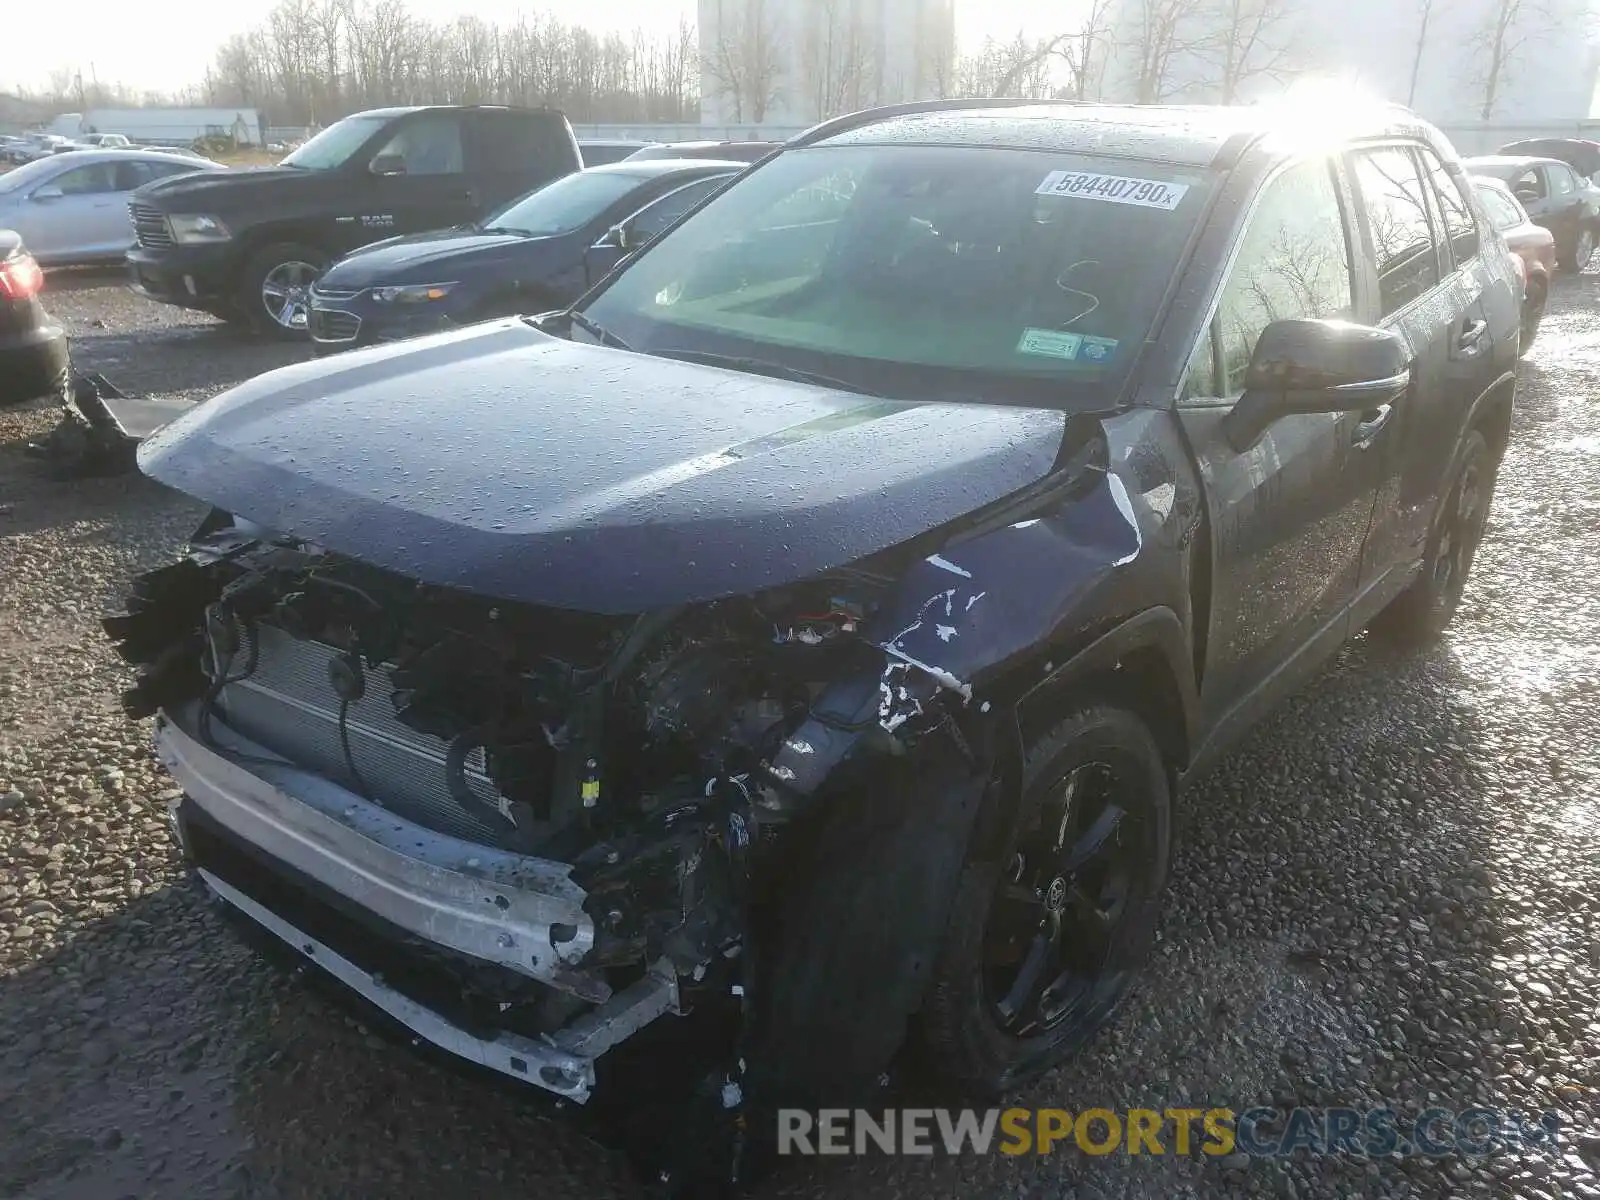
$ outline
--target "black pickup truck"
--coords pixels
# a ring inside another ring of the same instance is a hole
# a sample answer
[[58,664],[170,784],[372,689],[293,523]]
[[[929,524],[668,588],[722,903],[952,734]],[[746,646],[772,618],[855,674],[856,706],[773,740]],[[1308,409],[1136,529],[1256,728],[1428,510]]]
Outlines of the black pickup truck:
[[319,274],[345,252],[387,236],[452,226],[475,219],[535,187],[581,168],[581,157],[569,122],[561,112],[493,106],[430,106],[373,110],[345,117],[299,147],[275,167],[220,173],[205,181],[179,177],[139,189],[129,203],[137,241],[127,254],[131,288],[147,297],[246,323],[269,336],[296,340],[308,336],[306,292]]

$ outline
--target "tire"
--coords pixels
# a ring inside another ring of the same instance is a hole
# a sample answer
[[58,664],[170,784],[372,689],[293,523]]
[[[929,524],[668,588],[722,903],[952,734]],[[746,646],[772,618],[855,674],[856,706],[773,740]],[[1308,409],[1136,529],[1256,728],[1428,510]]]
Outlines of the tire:
[[[237,304],[249,326],[260,335],[283,341],[309,341],[308,308],[304,292],[329,265],[329,255],[314,246],[285,242],[264,246],[250,256],[241,275]],[[274,303],[273,296],[282,296]]]
[[1522,309],[1518,353],[1518,358],[1526,356],[1536,339],[1545,310],[1547,299],[1546,290],[1543,285],[1533,285]]
[[1381,640],[1403,650],[1424,647],[1441,634],[1457,610],[1486,522],[1496,480],[1497,464],[1481,431],[1469,429],[1429,536],[1422,572],[1407,590],[1393,600],[1369,625],[1370,632]]
[[[1140,718],[1122,709],[1097,705],[1075,712],[1039,737],[1026,756],[1021,807],[1005,862],[970,862],[963,874],[922,1017],[922,1037],[931,1068],[966,1093],[991,1100],[1063,1063],[1103,1025],[1126,994],[1154,939],[1171,852],[1171,780],[1154,738]],[[1044,988],[1019,987],[1025,974],[1041,982],[1071,959],[1095,965],[1081,976],[1082,991],[1056,1007],[1054,985],[1068,977],[1064,970]],[[1076,851],[1093,842],[1098,829],[1103,858],[1096,856],[1075,871],[1066,869]],[[1090,928],[1101,931],[1099,947],[1080,935]],[[1053,959],[1045,969],[1030,966],[1041,955]],[[1106,831],[1114,808],[1122,817]]]
[[50,396],[58,397],[64,400],[69,393],[69,348],[65,339],[61,339],[58,345],[53,345],[44,357],[31,356],[25,365],[18,367],[6,364],[5,370],[0,371],[0,407],[9,407]]
[[1592,259],[1596,246],[1596,232],[1594,226],[1584,226],[1573,236],[1563,256],[1563,268],[1574,273],[1580,273],[1586,269]]

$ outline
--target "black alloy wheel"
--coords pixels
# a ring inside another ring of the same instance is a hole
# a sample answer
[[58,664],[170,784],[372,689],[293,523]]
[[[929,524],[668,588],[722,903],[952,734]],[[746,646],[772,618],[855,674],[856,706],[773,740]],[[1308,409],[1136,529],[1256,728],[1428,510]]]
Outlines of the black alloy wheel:
[[1370,623],[1371,633],[1389,643],[1406,649],[1424,646],[1439,636],[1457,610],[1486,526],[1496,481],[1498,464],[1481,431],[1469,429],[1457,460],[1450,487],[1437,513],[1420,576]]
[[1060,1064],[1103,1024],[1127,992],[1152,945],[1170,858],[1170,777],[1155,741],[1139,717],[1117,708],[1097,705],[1072,714],[1036,741],[1028,757],[1024,795],[1010,850],[1002,862],[968,866],[924,1016],[924,1034],[936,1068],[977,1094],[997,1095]]

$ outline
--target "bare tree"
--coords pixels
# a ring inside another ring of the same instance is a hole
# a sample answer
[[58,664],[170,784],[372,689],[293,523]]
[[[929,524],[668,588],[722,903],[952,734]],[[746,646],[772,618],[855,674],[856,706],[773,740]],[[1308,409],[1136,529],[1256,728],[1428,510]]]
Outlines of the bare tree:
[[976,52],[960,57],[956,65],[956,92],[962,96],[995,97],[1045,98],[1052,94],[1051,59],[1056,38],[1030,38],[1020,31],[1008,41],[1002,42],[987,37]]
[[775,0],[734,0],[726,9],[706,69],[719,93],[731,103],[735,123],[764,121],[769,108],[782,97],[782,68]]
[[1110,48],[1112,28],[1111,19],[1116,0],[1090,0],[1075,31],[1061,36],[1055,52],[1063,59],[1068,75],[1068,98],[1082,101],[1098,95],[1103,79],[1105,60]]
[[255,30],[228,38],[218,49],[201,87],[160,96],[85,80],[68,68],[54,72],[46,104],[58,112],[110,104],[167,103],[186,95],[194,102],[263,110],[272,125],[324,125],[352,111],[389,104],[478,101],[559,106],[575,120],[683,121],[698,112],[697,36],[686,21],[668,35],[610,33],[602,36],[540,12],[501,25],[468,15],[444,23],[419,20],[402,0],[280,0]]
[[1415,42],[1408,91],[1407,106],[1414,106],[1421,68],[1427,41],[1435,0],[1419,0],[1418,10],[1419,22],[1417,37]]
[[[1112,34],[1111,17],[1118,0],[1088,0],[1072,29],[1049,36],[1028,38],[1021,30],[1009,42],[999,43],[987,38],[981,50],[963,61],[964,92],[975,95],[1038,97],[1053,95],[1079,100],[1088,99],[1092,93],[1098,93]],[[1067,75],[1067,87],[1061,88],[1055,85],[1054,60],[1061,60]]]
[[1171,98],[1178,86],[1175,67],[1186,58],[1202,51],[1206,45],[1205,12],[1207,0],[1132,0],[1128,20],[1129,34],[1126,45],[1133,58],[1133,89],[1135,101],[1142,104],[1158,103]]
[[862,21],[859,0],[818,0],[799,18],[805,22],[799,37],[798,66],[812,117],[823,119],[870,105],[879,99],[883,59],[880,30],[870,29]]
[[1529,43],[1562,26],[1575,30],[1582,26],[1581,11],[1557,13],[1554,4],[1541,0],[1492,0],[1484,19],[1468,38],[1468,47],[1475,61],[1474,80],[1480,90],[1480,116],[1484,121],[1491,118],[1515,72]]
[[957,51],[953,4],[935,4],[922,6],[913,35],[913,77],[910,82],[912,97],[944,98],[953,94],[956,77]]
[[1291,67],[1297,39],[1298,0],[1214,0],[1205,17],[1209,42],[1203,56],[1215,62],[1218,94],[1221,103],[1232,104],[1238,100],[1242,88],[1257,79],[1279,79]]

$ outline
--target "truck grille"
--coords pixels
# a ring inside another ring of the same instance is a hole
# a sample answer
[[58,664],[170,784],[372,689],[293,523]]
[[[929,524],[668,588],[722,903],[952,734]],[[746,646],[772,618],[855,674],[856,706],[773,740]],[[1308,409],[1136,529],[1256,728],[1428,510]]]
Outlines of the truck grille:
[[330,342],[345,342],[355,340],[359,333],[362,320],[354,314],[339,310],[331,310],[312,307],[311,312],[311,335],[315,340]]
[[[364,696],[349,705],[345,722],[352,760],[376,801],[416,824],[479,843],[504,847],[513,827],[492,813],[501,798],[487,774],[482,749],[469,754],[463,774],[469,789],[489,806],[484,816],[464,808],[450,792],[444,767],[448,746],[442,739],[410,729],[396,718],[388,667],[368,669]],[[256,640],[256,668],[246,679],[226,685],[218,699],[218,708],[232,728],[303,767],[354,787],[339,736],[339,701],[329,681],[328,665],[340,651],[319,642],[298,640],[271,625],[259,625],[241,635]],[[247,654],[243,651],[235,661],[235,674]]]
[[138,202],[130,202],[129,208],[137,242],[141,247],[164,248],[169,247],[173,244],[170,232],[163,215],[154,207]]

